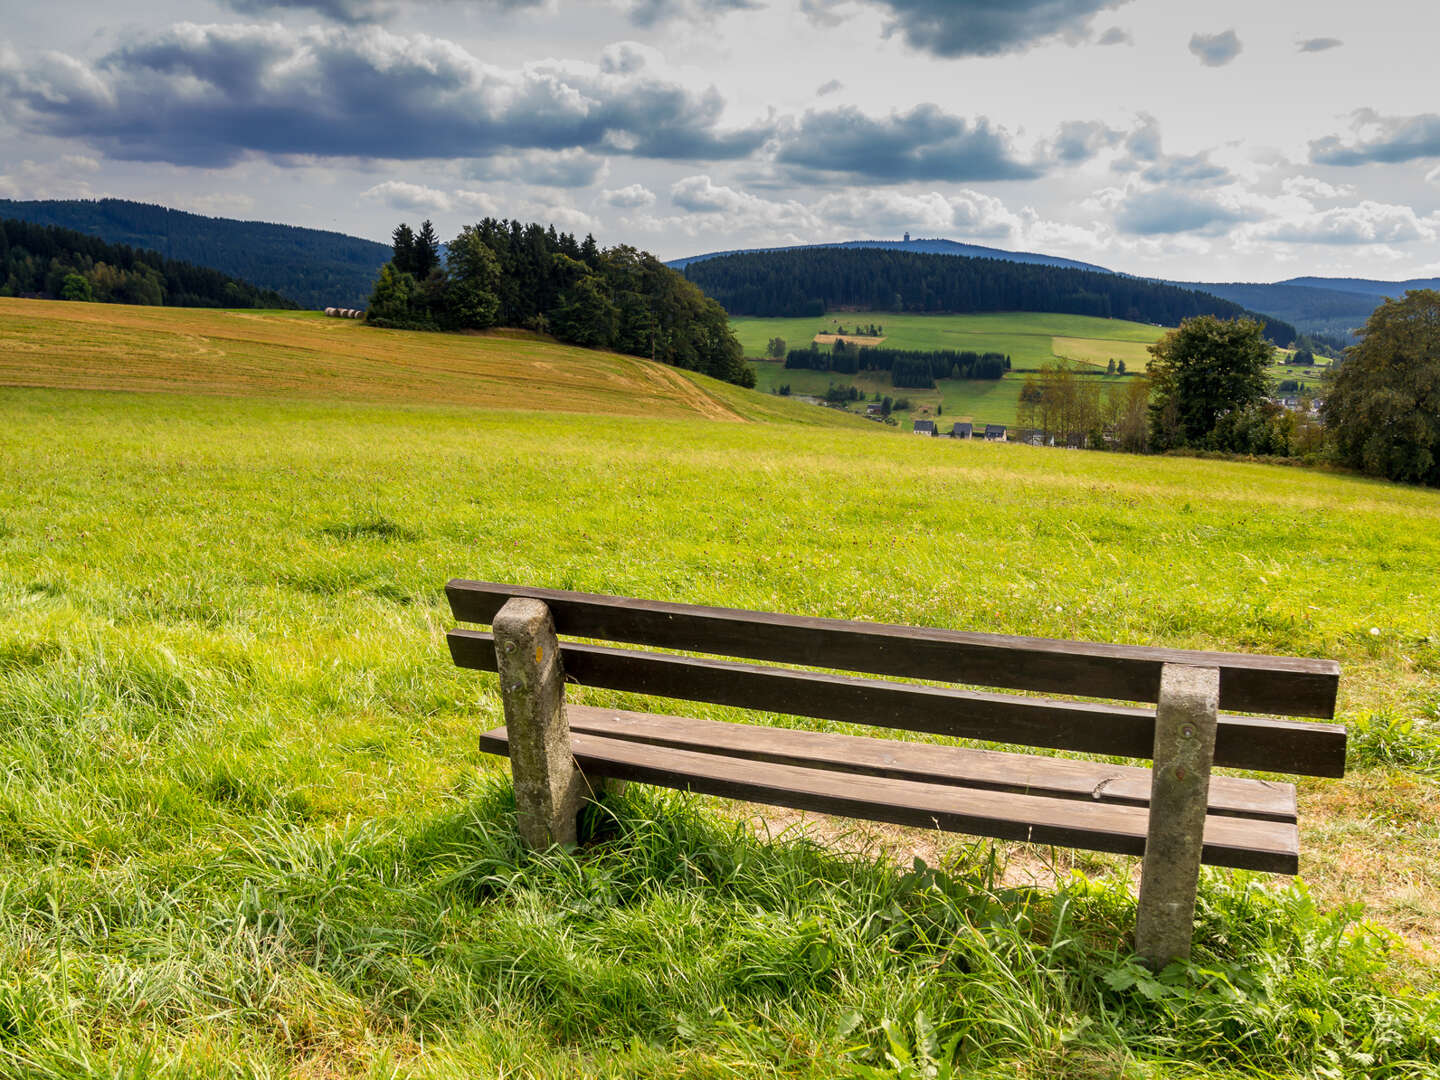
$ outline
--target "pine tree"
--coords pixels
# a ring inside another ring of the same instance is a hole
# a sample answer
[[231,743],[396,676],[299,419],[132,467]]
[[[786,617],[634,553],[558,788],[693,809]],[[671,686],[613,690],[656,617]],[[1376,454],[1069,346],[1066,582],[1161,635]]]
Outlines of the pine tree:
[[392,261],[397,272],[413,274],[415,263],[415,235],[409,224],[402,223],[392,232]]
[[422,280],[428,276],[431,270],[440,266],[439,241],[431,221],[427,218],[422,224],[420,231],[415,235],[413,250],[413,265],[410,271],[418,280]]

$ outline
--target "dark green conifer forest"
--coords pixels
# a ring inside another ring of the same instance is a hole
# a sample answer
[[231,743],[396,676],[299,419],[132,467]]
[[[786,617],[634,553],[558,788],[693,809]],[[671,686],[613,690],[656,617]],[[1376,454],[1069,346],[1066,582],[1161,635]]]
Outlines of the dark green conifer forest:
[[0,199],[0,217],[74,230],[110,243],[156,252],[162,257],[210,268],[288,297],[303,307],[321,309],[330,306],[360,308],[379,267],[388,256],[385,245],[335,232],[270,223],[210,217],[156,205],[117,199],[16,201]]
[[684,274],[732,314],[765,317],[816,317],[837,309],[947,313],[1027,311],[1085,315],[1172,326],[1200,314],[1230,319],[1245,316],[1259,319],[1272,343],[1286,347],[1295,341],[1295,327],[1279,320],[1249,312],[1240,305],[1206,293],[1124,275],[990,259],[870,249],[806,248],[729,255],[688,264]]
[[279,294],[230,277],[215,270],[165,258],[158,253],[105,242],[80,232],[14,220],[0,221],[0,296],[31,296],[53,299],[190,307],[263,308],[294,308],[298,305]]

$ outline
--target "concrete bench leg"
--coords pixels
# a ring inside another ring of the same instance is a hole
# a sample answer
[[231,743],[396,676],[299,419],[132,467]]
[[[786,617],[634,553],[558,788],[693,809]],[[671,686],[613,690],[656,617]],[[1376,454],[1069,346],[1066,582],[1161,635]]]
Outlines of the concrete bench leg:
[[1137,915],[1135,949],[1143,962],[1158,970],[1173,960],[1189,958],[1216,733],[1219,690],[1219,669],[1168,664],[1163,667],[1157,712],[1151,800]]
[[576,816],[589,789],[573,758],[564,703],[563,671],[553,620],[546,604],[534,599],[511,598],[496,615],[492,625],[496,640],[500,685],[510,743],[510,754],[517,809],[517,828],[524,843],[534,849],[576,842]]

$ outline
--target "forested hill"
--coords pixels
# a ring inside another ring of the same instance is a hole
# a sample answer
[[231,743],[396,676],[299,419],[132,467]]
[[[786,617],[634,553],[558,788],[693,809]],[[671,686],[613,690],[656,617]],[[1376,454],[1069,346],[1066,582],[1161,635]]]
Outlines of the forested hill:
[[340,306],[363,308],[376,274],[391,254],[388,246],[339,233],[260,222],[208,217],[148,204],[115,199],[28,201],[0,200],[0,217],[71,229],[113,243],[155,251],[168,258],[210,268],[288,296],[305,308]]
[[1017,263],[1005,260],[866,249],[814,248],[726,256],[687,265],[685,275],[734,315],[812,317],[833,309],[963,313],[1003,311],[1052,312],[1114,318],[1172,326],[1189,317],[1206,313],[1228,318],[1247,315],[1265,323],[1267,336],[1278,345],[1290,345],[1297,335],[1294,326],[1212,295],[1143,279],[1079,269]]
[[1295,326],[1299,332],[1311,335],[1334,351],[1353,343],[1352,332],[1363,325],[1380,301],[1379,295],[1293,283],[1242,283],[1174,282],[1177,286],[1207,292],[1254,310],[1262,310]]
[[1031,252],[1015,251],[959,242],[941,238],[927,239],[883,240],[861,240],[831,243],[755,249],[740,249],[702,254],[668,261],[667,265],[680,271],[692,264],[729,255],[770,253],[780,251],[828,249],[877,249],[977,258],[992,258],[1021,263],[1068,267],[1106,273],[1112,272],[1101,266],[1060,257]]
[[159,253],[106,242],[76,231],[13,220],[0,220],[0,296],[34,296],[43,298],[187,307],[261,308],[293,308],[298,306],[273,290],[263,289],[213,270],[166,258]]

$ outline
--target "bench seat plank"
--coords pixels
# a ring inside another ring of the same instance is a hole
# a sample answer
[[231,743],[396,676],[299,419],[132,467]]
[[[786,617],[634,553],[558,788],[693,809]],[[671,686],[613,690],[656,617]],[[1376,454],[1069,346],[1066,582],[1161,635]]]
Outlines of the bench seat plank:
[[[1117,705],[1060,701],[779,668],[721,660],[565,642],[560,645],[567,682],[599,688],[955,737],[1136,758],[1153,756],[1155,710]],[[1216,766],[1320,776],[1343,776],[1346,739],[1344,726],[1282,719],[1221,715],[1216,740]],[[497,671],[494,637],[490,632],[454,629],[446,637],[456,666]]]
[[[704,753],[900,779],[1147,807],[1151,792],[1151,771],[1145,768],[841,734],[808,731],[566,704],[571,731]],[[1208,813],[1289,822],[1298,820],[1294,784],[1232,777],[1211,778]]]
[[[592,777],[610,777],[789,808],[1009,840],[1134,855],[1143,855],[1149,811],[1135,806],[971,788],[722,756],[572,731],[572,752],[581,770]],[[1298,828],[1292,823],[1211,815],[1206,820],[1202,859],[1206,864],[1288,874],[1298,871]],[[508,733],[501,727],[481,736],[480,749],[503,755],[508,753]]]
[[487,624],[509,598],[522,597],[538,599],[550,607],[558,634],[648,646],[899,677],[1146,702],[1157,702],[1161,667],[1168,663],[1218,667],[1221,671],[1221,709],[1329,719],[1334,713],[1340,670],[1333,660],[1060,640],[790,615],[454,579],[445,588],[457,621]]

